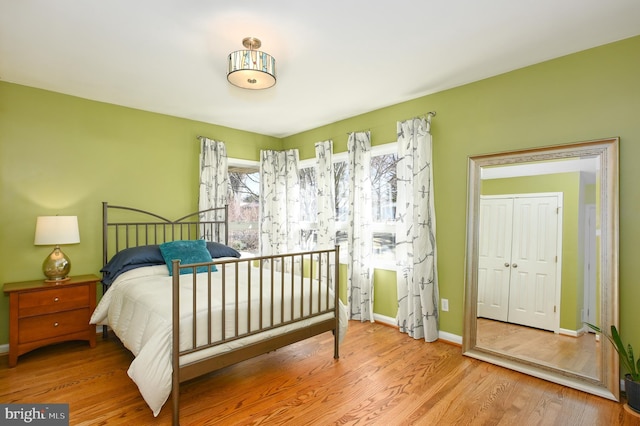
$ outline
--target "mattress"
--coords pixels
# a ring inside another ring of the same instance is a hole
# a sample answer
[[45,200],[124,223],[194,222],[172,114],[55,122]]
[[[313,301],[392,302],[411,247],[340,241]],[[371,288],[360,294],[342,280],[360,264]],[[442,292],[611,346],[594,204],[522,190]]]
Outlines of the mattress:
[[[333,294],[315,280],[305,279],[278,271],[263,270],[263,283],[260,287],[260,270],[246,262],[217,265],[218,271],[212,272],[209,286],[209,273],[196,274],[194,302],[194,275],[180,275],[180,351],[194,348],[194,323],[196,328],[195,345],[214,344],[209,348],[182,356],[180,360],[181,365],[310,325],[333,317],[333,312],[323,313],[327,308],[332,309],[334,302]],[[165,264],[142,267],[125,272],[116,279],[101,300],[91,318],[91,324],[108,325],[135,357],[128,370],[128,375],[137,385],[142,396],[156,417],[170,395],[172,376],[171,351],[172,323],[172,279]],[[344,336],[348,325],[346,308],[340,303],[340,341]],[[225,283],[225,293],[223,297],[222,286],[223,275]],[[195,324],[192,311],[195,303],[196,309]],[[206,313],[211,304],[211,317]],[[299,321],[300,316],[310,317]]]

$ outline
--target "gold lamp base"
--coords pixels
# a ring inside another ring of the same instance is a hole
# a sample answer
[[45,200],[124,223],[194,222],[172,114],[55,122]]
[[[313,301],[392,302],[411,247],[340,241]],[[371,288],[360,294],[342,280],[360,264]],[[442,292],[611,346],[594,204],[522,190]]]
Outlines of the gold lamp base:
[[55,246],[54,250],[51,253],[44,261],[42,266],[43,272],[47,279],[44,281],[47,282],[60,283],[69,280],[68,274],[69,274],[71,267],[71,263],[69,259],[62,251],[59,246]]

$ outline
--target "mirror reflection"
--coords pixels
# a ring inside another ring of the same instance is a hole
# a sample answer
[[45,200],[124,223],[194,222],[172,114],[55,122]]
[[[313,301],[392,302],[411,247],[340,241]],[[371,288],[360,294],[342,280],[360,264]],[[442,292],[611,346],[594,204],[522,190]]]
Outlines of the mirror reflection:
[[617,213],[618,209],[617,188],[617,138],[575,144],[471,157],[469,161],[469,193],[467,219],[467,264],[465,298],[465,329],[463,339],[463,352],[467,355],[612,399],[618,399],[618,360],[611,346],[600,341],[583,323],[590,322],[606,328],[617,323]]
[[599,323],[597,315],[597,237],[598,233],[597,156],[525,163],[515,165],[482,167],[480,173],[478,274],[477,343],[502,352],[595,378],[601,378],[595,334],[590,333],[584,322]]

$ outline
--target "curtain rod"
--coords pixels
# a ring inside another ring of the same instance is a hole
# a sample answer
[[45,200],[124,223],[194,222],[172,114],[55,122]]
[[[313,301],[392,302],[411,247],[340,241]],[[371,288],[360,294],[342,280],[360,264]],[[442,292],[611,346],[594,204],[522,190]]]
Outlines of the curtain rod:
[[[370,129],[365,129],[367,130],[361,130],[357,131],[347,132],[347,136],[348,135],[352,133],[369,132],[370,132]],[[426,113],[427,116],[434,117],[436,116],[436,111],[430,111]],[[205,138],[205,136],[198,135],[196,138],[199,140],[200,140],[203,138]]]
[[[430,111],[424,114],[424,115],[428,116],[429,120],[431,117],[435,117],[437,115],[436,112],[437,111]],[[418,116],[410,117],[413,118],[418,118],[422,115],[419,114]]]
[[[436,111],[430,111],[425,114],[426,115],[430,118],[433,117],[437,116]],[[347,135],[352,134],[350,133],[365,132],[370,132],[370,128],[366,130],[357,131],[351,132],[347,132]],[[417,118],[420,116],[415,116],[417,117],[411,117],[413,118]]]
[[360,130],[347,132],[346,134],[349,135],[352,133],[362,133],[369,132],[370,134],[371,130],[370,129],[366,129],[364,130]]

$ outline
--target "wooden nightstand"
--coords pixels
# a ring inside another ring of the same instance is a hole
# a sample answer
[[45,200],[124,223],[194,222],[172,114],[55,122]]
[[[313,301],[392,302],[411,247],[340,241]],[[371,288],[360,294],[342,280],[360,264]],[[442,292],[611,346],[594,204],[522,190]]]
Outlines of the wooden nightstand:
[[96,305],[96,283],[101,279],[94,275],[73,276],[67,281],[60,283],[48,283],[42,280],[8,283],[4,284],[4,293],[10,296],[10,317],[9,366],[14,367],[17,363],[18,356],[37,348],[54,343],[72,340],[87,340],[92,348],[96,345],[96,326],[88,323]]

